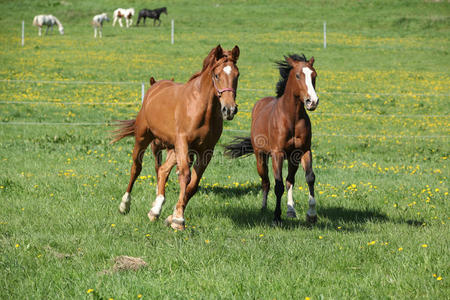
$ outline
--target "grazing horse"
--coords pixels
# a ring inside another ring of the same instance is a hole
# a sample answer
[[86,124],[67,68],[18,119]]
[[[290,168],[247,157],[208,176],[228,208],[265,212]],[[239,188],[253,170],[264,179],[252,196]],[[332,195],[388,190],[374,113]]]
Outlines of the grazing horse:
[[313,66],[314,62],[313,57],[308,61],[304,55],[300,56],[294,54],[277,63],[281,77],[277,85],[277,97],[267,97],[259,100],[254,106],[252,112],[251,137],[238,137],[230,144],[226,146],[225,154],[233,158],[248,154],[255,153],[257,170],[262,180],[263,197],[262,202],[262,210],[267,207],[267,198],[270,186],[268,174],[268,157],[272,156],[272,166],[275,180],[276,208],[274,214],[274,224],[281,223],[281,198],[284,192],[282,173],[283,160],[288,159],[288,175],[286,179],[286,186],[288,198],[287,207],[287,217],[296,217],[293,198],[293,188],[295,180],[295,175],[300,162],[305,172],[305,176],[309,189],[309,209],[307,213],[307,221],[313,223],[317,221],[315,206],[314,189],[315,175],[312,168],[311,139],[311,123],[305,109],[312,111],[317,107],[319,100],[315,90],[316,72]]
[[[135,136],[135,144],[132,156],[133,161],[130,182],[119,206],[119,211],[124,214],[129,212],[131,199],[130,195],[135,181],[141,172],[143,153],[151,142],[153,152],[157,154],[164,149],[169,149],[165,162],[161,165],[160,156],[156,156],[155,163],[158,185],[156,198],[148,215],[152,222],[160,216],[162,206],[165,200],[165,185],[169,174],[172,168],[177,164],[180,189],[178,201],[172,214],[166,220],[166,224],[175,229],[183,230],[185,226],[184,212],[189,200],[197,191],[199,182],[212,156],[214,148],[221,135],[223,127],[223,119],[232,120],[237,111],[235,100],[238,81],[239,71],[236,65],[240,52],[237,45],[230,51],[224,51],[219,45],[212,49],[204,60],[202,70],[194,75],[184,84],[167,80],[155,81],[146,93],[142,107],[135,120],[121,121],[113,142],[117,141],[127,136]],[[193,164],[192,173],[189,167]]]
[[47,26],[46,33],[47,34],[50,27],[52,32],[53,32],[53,25],[57,24],[60,34],[63,35],[64,33],[64,29],[61,23],[55,16],[51,15],[38,15],[34,17],[33,21],[33,25],[39,27],[38,34],[40,37],[42,33],[42,26],[46,25]]
[[145,26],[146,17],[154,19],[153,25],[154,27],[157,20],[159,22],[158,25],[159,27],[161,23],[160,17],[161,13],[165,13],[167,16],[167,8],[165,7],[161,7],[163,8],[159,8],[152,10],[146,9],[142,9],[139,13],[138,19],[136,25],[137,27],[139,24],[142,17],[144,20],[143,22]]
[[132,25],[132,17],[134,16],[135,12],[134,8],[130,8],[126,9],[119,8],[115,10],[113,14],[113,22],[112,26],[114,27],[117,20],[118,20],[120,27],[123,27],[122,20],[122,18],[125,18],[126,26],[127,28]]
[[98,37],[97,36],[97,30],[99,33],[99,37],[102,38],[102,34],[103,22],[105,21],[109,21],[109,18],[108,18],[106,13],[104,13],[94,16],[92,23],[92,24],[94,28],[94,38]]

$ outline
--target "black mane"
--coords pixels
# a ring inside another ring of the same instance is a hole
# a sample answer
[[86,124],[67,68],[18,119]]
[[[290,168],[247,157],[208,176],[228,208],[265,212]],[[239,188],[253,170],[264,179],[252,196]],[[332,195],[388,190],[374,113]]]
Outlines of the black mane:
[[301,62],[306,62],[307,60],[304,54],[299,55],[297,54],[289,54],[288,56],[284,56],[284,60],[276,61],[275,63],[276,67],[278,67],[280,74],[281,77],[276,86],[276,93],[278,98],[282,96],[284,93],[286,85],[288,80],[289,74],[292,68],[287,61],[287,58],[291,58],[293,60]]

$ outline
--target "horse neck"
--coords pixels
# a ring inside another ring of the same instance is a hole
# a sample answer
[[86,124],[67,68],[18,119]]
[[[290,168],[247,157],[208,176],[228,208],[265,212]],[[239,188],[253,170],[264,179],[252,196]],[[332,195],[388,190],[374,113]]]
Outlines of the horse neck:
[[215,108],[220,108],[220,105],[214,105],[219,103],[218,99],[215,93],[215,90],[212,81],[212,77],[210,73],[210,68],[208,68],[197,77],[190,81],[190,83],[193,88],[199,95],[198,97],[195,97],[197,100],[195,104],[197,106],[200,113],[204,114],[206,119],[210,119],[210,118],[213,113]]
[[54,20],[58,27],[59,28],[63,27],[62,26],[61,22],[55,17],[54,16]]
[[300,97],[295,95],[293,90],[290,86],[289,78],[285,88],[284,94],[279,98],[278,104],[277,102],[278,109],[289,116],[289,119],[295,122],[299,119],[302,119],[306,115],[306,111],[303,104],[300,99]]

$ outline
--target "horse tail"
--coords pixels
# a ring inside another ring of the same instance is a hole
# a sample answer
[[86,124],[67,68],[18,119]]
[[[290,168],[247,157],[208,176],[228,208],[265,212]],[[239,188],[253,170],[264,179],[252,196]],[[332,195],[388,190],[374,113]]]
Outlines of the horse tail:
[[120,120],[115,122],[114,126],[119,127],[119,128],[113,131],[113,138],[111,142],[110,141],[111,144],[116,142],[128,136],[134,136],[135,132],[136,125],[136,121],[137,120],[134,119],[130,120]]
[[38,21],[38,16],[35,16],[33,20],[33,25],[35,26],[39,26]]
[[233,141],[229,144],[224,147],[225,148],[224,155],[229,158],[237,158],[254,153],[254,150],[252,146],[251,139],[250,137],[235,137]]

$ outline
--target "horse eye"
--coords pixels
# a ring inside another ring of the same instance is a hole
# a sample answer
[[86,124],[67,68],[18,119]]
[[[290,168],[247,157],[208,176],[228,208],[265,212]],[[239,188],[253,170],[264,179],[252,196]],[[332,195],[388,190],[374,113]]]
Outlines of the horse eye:
[[218,79],[219,79],[219,75],[217,74],[215,74],[215,78]]
[[300,79],[300,74],[297,73],[296,76],[297,79]]

